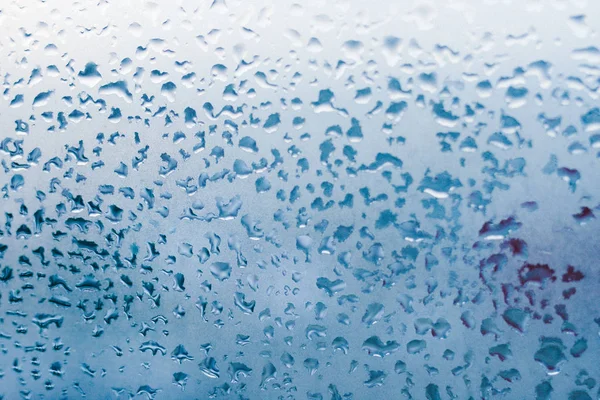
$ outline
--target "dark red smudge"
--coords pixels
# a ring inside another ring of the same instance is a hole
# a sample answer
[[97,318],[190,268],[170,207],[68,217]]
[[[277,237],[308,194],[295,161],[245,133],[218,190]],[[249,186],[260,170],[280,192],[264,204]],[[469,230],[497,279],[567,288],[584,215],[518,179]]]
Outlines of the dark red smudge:
[[532,281],[533,282],[541,284],[546,280],[549,280],[553,282],[556,280],[555,271],[546,264],[526,264],[520,268],[519,273],[519,278],[522,286]]
[[565,282],[577,282],[583,279],[585,275],[581,272],[577,270],[572,266],[568,266],[567,272],[562,276],[562,281]]

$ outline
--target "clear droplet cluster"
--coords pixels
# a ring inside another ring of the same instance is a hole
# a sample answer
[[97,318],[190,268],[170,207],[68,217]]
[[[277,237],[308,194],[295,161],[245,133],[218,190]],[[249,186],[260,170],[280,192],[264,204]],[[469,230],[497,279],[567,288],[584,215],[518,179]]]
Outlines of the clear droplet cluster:
[[551,399],[588,400],[600,398],[600,222],[600,3],[590,0],[469,1],[465,0],[363,1],[134,0],[130,1],[7,0],[0,4],[0,335],[0,399],[305,399],[314,400],[407,399]]

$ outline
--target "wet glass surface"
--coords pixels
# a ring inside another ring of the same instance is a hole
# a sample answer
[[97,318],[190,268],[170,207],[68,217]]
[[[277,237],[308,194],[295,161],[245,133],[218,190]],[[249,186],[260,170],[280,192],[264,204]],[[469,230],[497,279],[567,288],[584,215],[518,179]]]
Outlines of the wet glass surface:
[[0,399],[174,399],[570,399],[600,399],[599,227],[600,201],[600,3],[591,0],[509,1],[233,1],[122,1],[9,0],[0,3],[0,74],[2,78],[0,164]]

